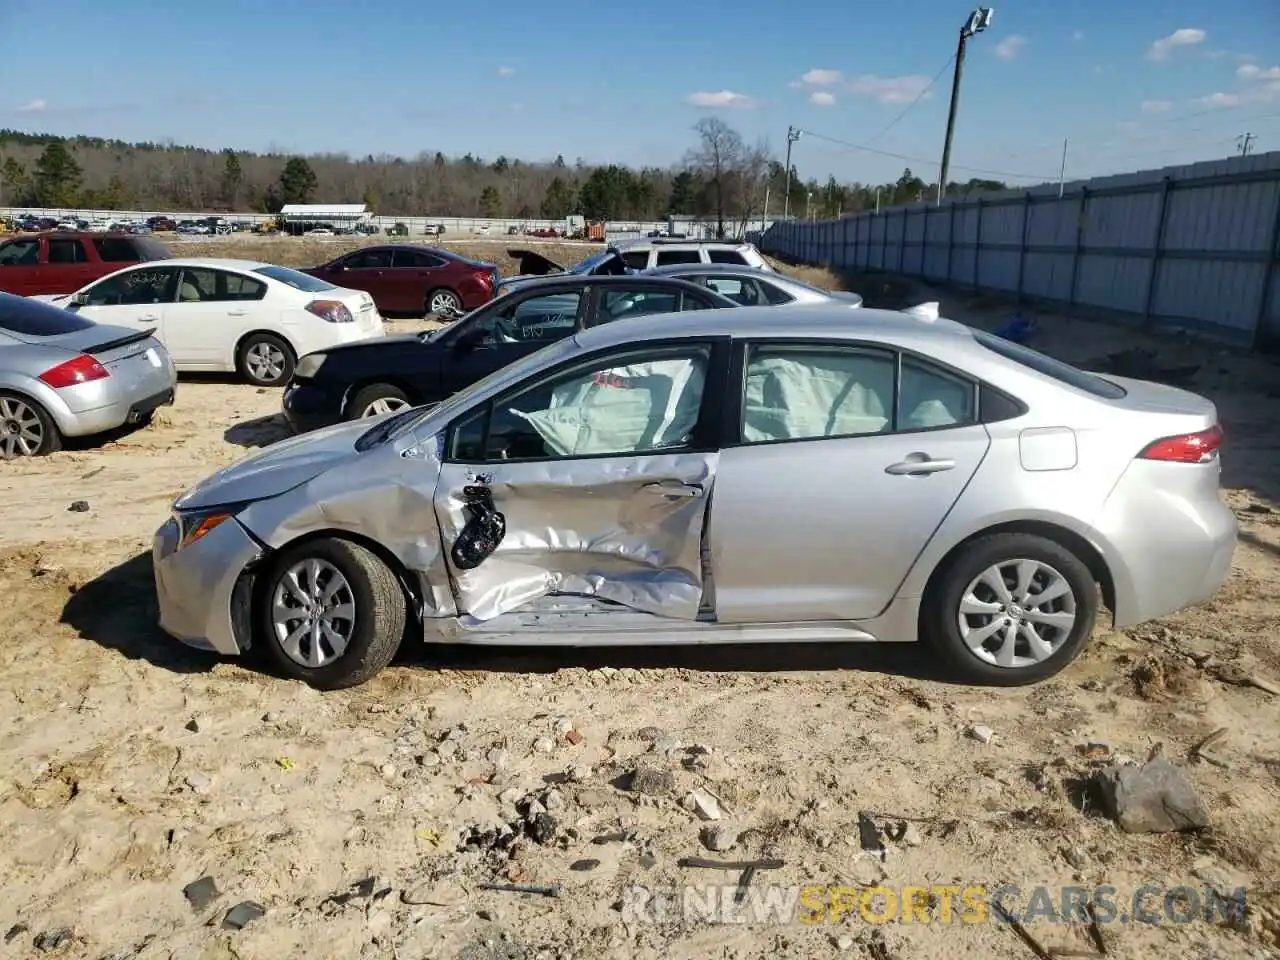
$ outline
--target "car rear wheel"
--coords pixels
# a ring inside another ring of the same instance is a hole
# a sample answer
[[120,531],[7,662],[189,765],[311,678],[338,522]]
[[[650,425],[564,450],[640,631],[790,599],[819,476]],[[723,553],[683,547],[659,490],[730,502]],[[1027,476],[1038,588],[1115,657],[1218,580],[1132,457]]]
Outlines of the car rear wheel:
[[292,376],[295,364],[292,348],[280,337],[266,333],[256,333],[248,336],[240,345],[237,360],[238,372],[249,382],[259,386],[278,386],[287,382]]
[[427,314],[443,319],[451,319],[462,312],[462,302],[459,296],[451,290],[441,288],[429,292],[426,298],[425,309]]
[[403,391],[389,384],[374,384],[361,389],[352,400],[349,407],[348,418],[353,419],[372,417],[405,409],[412,405]]
[[926,636],[962,680],[997,686],[1014,686],[1036,682],[1056,674],[1074,659],[1090,638],[1097,617],[1098,593],[1092,572],[1080,558],[1056,541],[1030,533],[994,534],[974,540],[961,549],[926,592],[922,624]]
[[0,459],[13,459],[45,455],[61,449],[62,437],[55,423],[39,404],[24,397],[10,393],[0,393]]
[[380,672],[394,658],[404,634],[406,615],[405,594],[391,569],[371,551],[350,541],[325,537],[284,549],[278,556],[260,594],[260,620],[266,646],[281,672],[321,690],[336,690],[361,684]]

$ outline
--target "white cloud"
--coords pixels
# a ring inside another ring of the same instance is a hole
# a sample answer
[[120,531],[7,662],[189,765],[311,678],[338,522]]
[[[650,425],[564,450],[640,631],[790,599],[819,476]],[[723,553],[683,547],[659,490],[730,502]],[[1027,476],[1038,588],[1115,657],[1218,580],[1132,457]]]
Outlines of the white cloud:
[[1166,112],[1172,108],[1172,102],[1165,100],[1146,100],[1141,103],[1140,108],[1143,113],[1148,114],[1158,114]]
[[1027,38],[1021,35],[1014,34],[1003,39],[995,45],[993,52],[996,57],[1003,60],[1010,60],[1015,59],[1027,43]]
[[1084,31],[1080,30],[1074,30],[1070,38],[1074,41],[1080,41],[1084,40],[1086,35]]
[[1160,61],[1167,59],[1175,47],[1198,45],[1203,42],[1207,35],[1204,30],[1196,28],[1179,28],[1172,33],[1153,42],[1147,51],[1147,59]]
[[1238,77],[1245,80],[1258,80],[1269,81],[1280,80],[1280,65],[1264,69],[1252,63],[1246,63],[1238,68],[1237,73]]
[[508,77],[514,75],[516,71],[513,67],[507,66],[499,66],[496,72],[499,76]]
[[746,95],[727,90],[715,92],[695,92],[686,97],[685,102],[693,106],[706,109],[735,108],[749,109],[758,105],[757,101]]
[[840,70],[815,68],[806,72],[800,79],[800,84],[812,86],[828,86],[838,83],[844,78]]
[[809,103],[819,106],[832,106],[836,104],[836,99],[834,95],[825,91],[814,91],[809,98]]
[[1222,92],[1216,92],[1212,94],[1194,99],[1190,102],[1196,106],[1214,108],[1226,108],[1239,106],[1244,100],[1243,96],[1239,94]]
[[[870,97],[882,103],[910,103],[922,94],[930,84],[930,78],[920,75],[908,75],[884,78],[873,75],[865,75],[858,78],[850,85],[849,90],[856,94]],[[932,91],[924,94],[923,98],[930,96]]]
[[18,112],[26,113],[33,112],[41,112],[47,109],[48,105],[46,100],[42,99],[35,99],[17,108]]

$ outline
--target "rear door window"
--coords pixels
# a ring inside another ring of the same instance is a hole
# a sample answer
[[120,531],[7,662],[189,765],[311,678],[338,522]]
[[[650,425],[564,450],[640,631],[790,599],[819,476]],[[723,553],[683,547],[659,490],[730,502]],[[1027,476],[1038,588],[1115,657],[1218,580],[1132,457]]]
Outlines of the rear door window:
[[88,257],[82,242],[78,239],[58,238],[51,238],[48,242],[48,263],[71,264],[88,262]]
[[628,268],[639,270],[643,270],[648,268],[649,258],[649,251],[633,251],[622,253],[622,260]]
[[131,240],[121,237],[95,237],[92,241],[99,258],[105,262],[135,262],[144,258],[139,256],[136,248]]
[[702,262],[699,252],[695,250],[660,250],[657,254],[656,266],[662,266],[680,264],[696,264]]
[[444,266],[445,262],[440,258],[423,251],[400,249],[395,249],[392,261],[393,268],[434,269]]

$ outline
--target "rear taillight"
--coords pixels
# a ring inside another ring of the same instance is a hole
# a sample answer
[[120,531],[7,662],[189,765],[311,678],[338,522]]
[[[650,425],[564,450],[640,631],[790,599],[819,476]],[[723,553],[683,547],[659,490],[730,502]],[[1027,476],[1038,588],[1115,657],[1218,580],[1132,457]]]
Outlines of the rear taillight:
[[346,323],[353,322],[353,315],[346,305],[338,301],[328,300],[315,300],[306,305],[307,311],[329,322],[338,323]]
[[1162,438],[1150,444],[1139,455],[1140,459],[1168,462],[1191,463],[1203,463],[1211,461],[1216,457],[1224,436],[1221,426],[1216,424],[1211,428],[1201,432]]
[[110,376],[109,371],[91,355],[82,354],[74,358],[51,368],[39,375],[39,379],[52,388],[58,389],[99,380]]

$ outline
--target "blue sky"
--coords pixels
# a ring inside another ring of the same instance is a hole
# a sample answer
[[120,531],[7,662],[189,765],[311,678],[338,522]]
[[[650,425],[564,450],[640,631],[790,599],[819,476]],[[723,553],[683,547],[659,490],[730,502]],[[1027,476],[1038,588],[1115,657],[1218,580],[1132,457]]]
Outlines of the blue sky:
[[[329,0],[221,0],[217,3],[93,0],[5,0],[0,6],[0,55],[6,82],[0,96],[0,125],[30,130],[303,152],[464,154],[668,165],[693,144],[692,126],[701,116],[719,115],[751,141],[765,138],[780,157],[789,123],[811,132],[794,147],[793,160],[803,176],[879,182],[896,178],[908,164],[927,181],[937,174],[957,32],[971,9],[962,2],[906,0],[896,3],[739,0],[575,4],[493,1],[475,6],[390,0],[364,4]],[[1280,4],[1275,0],[1074,0],[1013,0],[995,6],[993,26],[969,43],[953,159],[953,180],[993,172],[1015,184],[1057,176],[1064,137],[1069,138],[1068,179],[1229,156],[1238,133],[1256,133],[1255,153],[1280,148]],[[886,131],[939,72],[937,84]]]

